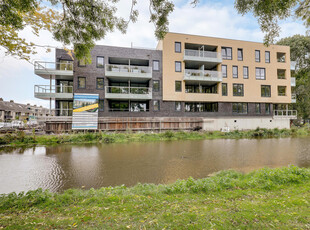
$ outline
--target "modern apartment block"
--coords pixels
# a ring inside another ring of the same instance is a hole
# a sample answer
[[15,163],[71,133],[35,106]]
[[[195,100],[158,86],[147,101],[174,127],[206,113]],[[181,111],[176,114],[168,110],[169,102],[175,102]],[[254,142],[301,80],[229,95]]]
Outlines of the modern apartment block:
[[42,86],[35,86],[35,96],[42,99],[55,100],[56,116],[72,116],[74,94],[94,94],[99,95],[99,117],[117,117],[121,118],[136,117],[184,118],[195,117],[203,119],[205,129],[219,129],[226,127],[243,129],[261,127],[288,127],[291,118],[296,118],[296,111],[290,111],[287,106],[297,101],[292,93],[291,87],[295,87],[295,79],[290,77],[290,47],[273,45],[267,47],[260,43],[210,37],[173,33],[168,33],[163,40],[159,42],[156,49],[127,48],[106,46],[95,46],[91,53],[92,63],[87,65],[82,61],[73,60],[65,50],[56,49],[56,63],[47,63],[37,62],[35,66],[35,74],[50,80],[50,85]]

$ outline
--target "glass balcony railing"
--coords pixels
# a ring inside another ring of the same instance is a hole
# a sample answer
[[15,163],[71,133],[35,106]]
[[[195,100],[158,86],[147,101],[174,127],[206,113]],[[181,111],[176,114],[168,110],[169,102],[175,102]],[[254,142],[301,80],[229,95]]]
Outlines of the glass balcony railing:
[[203,70],[199,70],[185,69],[184,76],[184,80],[193,80],[206,81],[210,81],[221,82],[222,80],[222,73],[218,71]]
[[105,72],[106,76],[111,77],[123,77],[144,78],[148,78],[148,79],[152,78],[152,68],[148,66],[141,66],[123,65],[122,65],[109,64],[105,65]]

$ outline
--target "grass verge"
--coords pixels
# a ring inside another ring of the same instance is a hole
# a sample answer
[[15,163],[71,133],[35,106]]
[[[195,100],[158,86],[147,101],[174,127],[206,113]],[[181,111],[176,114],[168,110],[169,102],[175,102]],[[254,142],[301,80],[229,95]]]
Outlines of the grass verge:
[[55,135],[42,135],[38,136],[34,135],[25,135],[25,133],[21,131],[14,134],[7,134],[0,137],[0,145],[22,146],[25,145],[48,145],[70,143],[74,144],[77,143],[113,143],[138,142],[172,140],[217,139],[229,139],[252,138],[268,138],[293,137],[310,136],[310,128],[306,127],[301,128],[281,129],[262,129],[258,128],[254,130],[244,131],[237,131],[239,130],[224,133],[219,131],[214,131],[196,132],[192,131],[188,132],[180,131],[176,132],[168,131],[161,133],[133,133],[129,132],[123,133],[115,133],[117,132],[109,133],[104,132],[86,133],[78,133]]
[[13,193],[6,195],[0,195],[0,228],[9,229],[129,229],[249,229],[310,229],[310,223],[310,169],[299,168],[294,166],[275,169],[264,168],[245,175],[234,171],[223,171],[211,177],[197,180],[190,178],[186,180],[181,180],[169,185],[139,184],[128,189],[124,186],[85,190],[71,189],[61,193],[52,193],[48,191],[36,190],[18,194]]

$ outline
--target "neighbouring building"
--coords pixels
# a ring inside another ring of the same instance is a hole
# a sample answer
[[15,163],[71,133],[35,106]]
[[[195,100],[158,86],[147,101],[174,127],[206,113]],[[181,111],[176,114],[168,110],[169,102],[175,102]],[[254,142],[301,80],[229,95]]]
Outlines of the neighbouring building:
[[291,89],[295,84],[295,79],[291,77],[290,48],[286,46],[273,45],[266,47],[261,43],[183,34],[175,33],[168,33],[163,40],[159,41],[156,49],[129,48],[105,46],[95,46],[91,53],[92,63],[86,65],[84,61],[73,60],[65,50],[57,49],[55,63],[35,62],[35,74],[51,81],[49,85],[35,85],[35,97],[55,101],[55,116],[71,117],[74,104],[74,94],[98,94],[98,119],[111,118],[153,118],[170,119],[175,118],[179,123],[182,119],[193,118],[201,119],[203,128],[209,130],[218,130],[228,127],[232,129],[275,128],[289,128],[290,120],[296,118],[296,111],[288,110],[288,104],[296,102],[296,98]]
[[15,103],[13,100],[8,101],[4,101],[1,97],[0,99],[0,121],[24,120],[28,120],[31,115],[34,118],[39,118],[49,116],[49,110],[41,106],[26,104]]

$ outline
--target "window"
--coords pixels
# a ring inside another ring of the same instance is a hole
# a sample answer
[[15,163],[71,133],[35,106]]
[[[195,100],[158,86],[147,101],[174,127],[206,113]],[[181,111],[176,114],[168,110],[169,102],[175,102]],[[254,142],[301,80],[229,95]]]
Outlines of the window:
[[223,78],[227,78],[227,65],[222,65],[221,69],[222,67],[222,76]]
[[238,66],[233,66],[233,78],[238,78]]
[[85,67],[86,65],[86,59],[84,58],[78,61],[78,66],[81,67]]
[[84,77],[78,77],[78,88],[81,89],[86,88],[86,78]]
[[228,60],[232,60],[232,48],[230,47],[222,47],[221,50],[222,58]]
[[270,114],[270,105],[271,104],[267,103],[265,105],[265,114]]
[[185,103],[185,112],[218,112],[218,103],[207,103],[191,102],[187,102],[189,103]]
[[255,50],[255,62],[260,62],[260,51],[259,50]]
[[244,96],[244,89],[243,84],[233,84],[233,96]]
[[278,79],[285,79],[286,77],[286,73],[285,69],[277,69],[277,73]]
[[249,77],[248,72],[248,68],[249,67],[245,66],[243,68],[243,77],[244,79],[248,79]]
[[175,81],[175,92],[181,92],[182,90],[182,85],[181,81]]
[[181,62],[177,61],[175,63],[175,72],[181,72]]
[[99,89],[104,89],[104,78],[97,78],[96,81],[96,88]]
[[261,97],[271,97],[271,86],[269,85],[261,85]]
[[153,80],[153,92],[159,92],[160,86],[159,80]]
[[97,60],[97,68],[104,68],[104,57],[99,57],[98,55]]
[[277,61],[280,62],[285,63],[286,59],[285,61],[286,57],[285,59],[285,53],[278,53],[277,51]]
[[154,100],[153,103],[153,110],[155,111],[159,111],[160,109],[160,107],[159,100]]
[[181,102],[175,102],[175,111],[181,111]]
[[99,111],[104,111],[104,99],[100,99],[99,102]]
[[116,112],[120,112],[129,111],[129,102],[127,101],[121,102],[123,101],[110,101],[109,106],[110,107],[109,111],[114,112],[114,111]]
[[266,79],[265,68],[256,68],[256,79],[259,80],[265,80]]
[[237,51],[238,57],[238,61],[242,61],[243,59],[243,49],[239,48],[238,49],[238,53]]
[[228,94],[227,83],[222,83],[222,96],[227,96]]
[[148,102],[131,102],[130,105],[130,112],[144,112],[149,111],[148,106]]
[[246,103],[232,103],[232,111],[233,113],[242,114],[247,114],[248,110],[248,104]]
[[270,63],[270,52],[269,51],[265,51],[265,63]]
[[177,53],[181,53],[181,42],[175,42],[175,52]]
[[153,60],[153,71],[159,71],[159,60]]
[[278,96],[286,96],[286,86],[278,86]]
[[261,112],[261,108],[260,103],[255,103],[255,112],[256,114],[260,114]]

